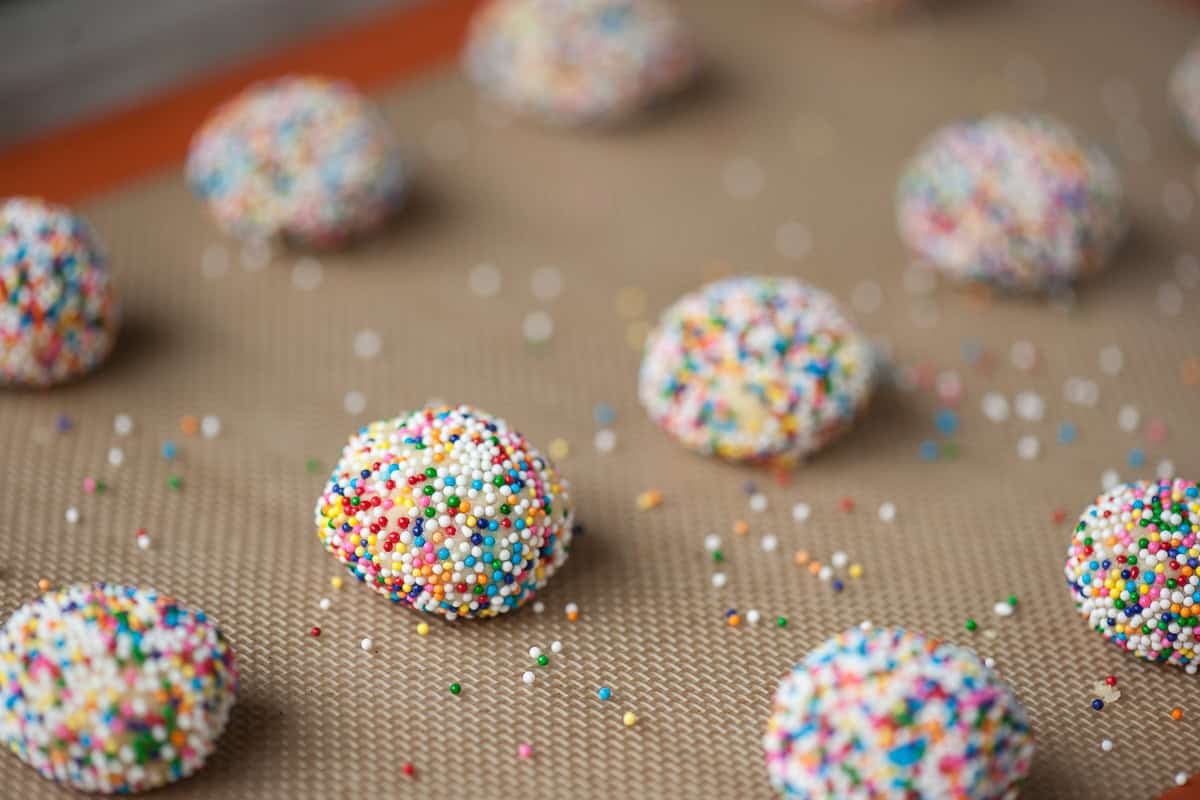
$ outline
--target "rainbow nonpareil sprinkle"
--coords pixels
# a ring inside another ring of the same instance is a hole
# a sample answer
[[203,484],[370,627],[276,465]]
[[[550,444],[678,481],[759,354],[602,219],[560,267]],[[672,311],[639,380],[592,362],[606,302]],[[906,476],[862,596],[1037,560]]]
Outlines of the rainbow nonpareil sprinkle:
[[609,123],[627,118],[662,96],[675,92],[693,78],[699,67],[698,48],[676,9],[667,0],[493,0],[474,18],[464,56],[465,71],[493,99],[518,112],[535,115],[554,123],[571,125]]
[[666,310],[647,341],[639,378],[639,398],[653,420],[689,449],[733,460],[787,467],[816,451],[847,429],[868,399],[872,387],[875,361],[869,342],[843,314],[830,294],[790,278],[738,277],[711,283],[683,297]]
[[789,798],[859,800],[884,797],[927,798],[1002,798],[1022,781],[1030,769],[1034,746],[1025,712],[1010,689],[971,650],[895,629],[854,629],[827,641],[809,654],[779,685],[764,741],[768,773],[773,786]]
[[532,598],[567,557],[574,526],[567,485],[548,460],[502,420],[467,406],[425,408],[407,415],[366,425],[348,442],[315,509],[317,532],[322,544],[362,582],[393,601],[452,619],[488,617],[511,611]]
[[1081,514],[1068,549],[1065,573],[1073,598],[1088,624],[1116,645],[1146,660],[1182,666],[1193,675],[1197,670],[1197,627],[1200,623],[1200,574],[1200,490],[1195,482],[1176,478],[1119,484],[1102,495]]
[[194,773],[213,751],[234,702],[238,679],[232,648],[205,613],[191,610],[152,590],[99,584],[73,586],[46,594],[18,609],[0,631],[0,741],[46,778],[85,792],[126,793],[156,788]]
[[30,198],[11,198],[0,203],[0,385],[43,387],[77,378],[102,363],[113,347],[120,319],[120,308],[113,289],[105,257],[87,222],[67,209]]

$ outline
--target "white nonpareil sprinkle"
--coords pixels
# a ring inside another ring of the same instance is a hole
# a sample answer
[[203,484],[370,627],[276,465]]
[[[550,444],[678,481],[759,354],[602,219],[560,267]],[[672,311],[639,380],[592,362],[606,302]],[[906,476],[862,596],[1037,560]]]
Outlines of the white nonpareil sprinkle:
[[120,413],[114,419],[114,431],[117,436],[127,436],[133,431],[133,420],[128,414]]
[[834,567],[840,569],[846,566],[849,560],[847,554],[843,551],[835,551],[831,557],[831,562]]
[[1120,474],[1114,469],[1108,469],[1101,474],[1101,484],[1104,491],[1109,491],[1121,482]]
[[818,572],[818,578],[822,581],[829,581],[833,575],[833,571],[831,567],[827,566],[822,566]]
[[759,611],[755,609],[748,609],[746,616],[747,621],[751,626],[756,624],[761,620],[761,615]]
[[1006,421],[1009,417],[1010,410],[1007,398],[1002,394],[994,392],[988,392],[982,399],[982,410],[985,416],[993,423],[1001,423]]
[[526,315],[522,324],[522,330],[525,338],[532,343],[540,343],[546,341],[553,335],[554,325],[552,318],[545,311],[534,311]]
[[362,414],[366,408],[366,396],[361,392],[352,390],[346,393],[343,399],[343,406],[346,413],[353,415]]
[[379,333],[373,330],[367,329],[363,329],[355,334],[353,342],[353,350],[356,357],[366,360],[374,358],[380,354],[382,346],[382,339]]
[[881,504],[878,510],[878,516],[880,520],[886,523],[890,523],[895,519],[897,511],[895,504],[890,501],[886,501]]
[[117,467],[121,466],[124,460],[124,454],[122,448],[114,447],[108,451],[107,457],[108,463],[112,466]]
[[705,537],[704,544],[705,548],[708,552],[712,552],[720,548],[721,544],[721,540],[719,536],[715,534],[710,534]]
[[1099,366],[1102,372],[1109,376],[1117,376],[1123,368],[1124,360],[1123,352],[1120,347],[1114,344],[1103,348],[1100,352],[1099,357]]
[[303,257],[296,260],[291,273],[291,283],[294,288],[301,291],[314,291],[320,286],[323,276],[323,267],[319,261],[311,257]]
[[1014,342],[1010,349],[1010,359],[1014,367],[1023,371],[1031,371],[1036,367],[1038,354],[1036,347],[1033,343],[1026,340],[1022,340]]
[[761,547],[764,552],[772,552],[776,550],[778,546],[778,538],[772,534],[765,534],[761,540]]
[[1112,740],[1108,739],[1103,739],[1100,744],[1102,751],[1106,752],[1110,752],[1113,748],[1113,744]]
[[996,602],[993,608],[993,612],[998,616],[1005,617],[1011,616],[1014,611],[1014,607],[1006,601]]
[[555,267],[543,267],[534,271],[531,280],[531,290],[536,299],[543,301],[549,301],[558,297],[562,291],[563,282],[561,272]]
[[1158,464],[1156,468],[1156,474],[1158,478],[1165,480],[1173,478],[1175,474],[1175,464],[1169,459],[1163,459]]
[[550,644],[550,649],[552,653],[557,654],[561,653],[563,649],[563,645],[561,641],[555,640]]
[[143,533],[136,536],[136,543],[140,550],[145,550],[149,549],[151,542],[150,538],[147,534]]
[[468,277],[468,287],[473,294],[482,297],[490,297],[496,295],[500,290],[502,283],[502,278],[499,269],[490,263],[481,263],[470,270]]
[[220,418],[214,415],[206,415],[201,419],[200,429],[203,436],[208,439],[216,438],[221,433],[222,425]]
[[1020,438],[1018,442],[1017,449],[1018,456],[1024,460],[1034,460],[1038,458],[1040,451],[1040,442],[1036,436],[1032,435],[1025,435]]
[[1124,432],[1131,433],[1136,431],[1140,423],[1140,413],[1137,407],[1132,405],[1124,405],[1119,410],[1117,420],[1118,427]]
[[331,606],[331,600],[327,597],[323,597],[319,602],[319,608],[322,610],[328,610]]
[[525,671],[522,676],[523,682],[527,685],[532,685],[534,682],[536,677],[534,671]]
[[545,609],[545,604],[541,601],[535,601],[532,606],[532,609],[535,614],[542,614]]
[[735,156],[727,161],[722,167],[721,178],[727,192],[735,198],[744,199],[752,198],[762,191],[765,181],[765,173],[761,166],[753,159],[747,156]]
[[66,522],[70,524],[76,524],[80,518],[80,514],[77,508],[73,507],[69,507],[66,509],[65,516]]
[[374,645],[372,639],[368,638],[363,638],[360,643],[360,646],[362,650],[367,652],[371,651]]
[[615,449],[616,439],[616,435],[614,431],[610,429],[601,429],[596,432],[594,439],[594,446],[597,451],[601,453],[610,453]]
[[804,522],[809,519],[811,512],[811,508],[807,503],[799,502],[792,507],[792,516],[794,521],[799,522]]
[[1015,410],[1018,417],[1027,421],[1040,421],[1044,418],[1045,404],[1040,394],[1032,391],[1022,391],[1015,396]]
[[749,496],[749,506],[752,511],[761,513],[767,510],[768,506],[768,499],[766,495],[761,493],[755,493]]
[[542,655],[542,651],[540,647],[534,646],[529,649],[528,654],[530,658],[535,660]]
[[727,577],[725,573],[717,572],[712,575],[711,581],[714,588],[723,588],[727,582]]

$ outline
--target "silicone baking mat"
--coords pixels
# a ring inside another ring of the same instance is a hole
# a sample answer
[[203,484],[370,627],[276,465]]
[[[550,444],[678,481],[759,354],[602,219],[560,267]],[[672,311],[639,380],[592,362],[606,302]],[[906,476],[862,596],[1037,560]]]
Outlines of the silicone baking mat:
[[[1150,477],[1165,458],[1184,476],[1198,475],[1200,319],[1187,255],[1200,253],[1194,206],[1197,154],[1175,127],[1165,97],[1165,78],[1200,22],[1187,8],[1142,0],[963,0],[894,24],[857,29],[833,24],[790,1],[686,3],[711,57],[707,81],[642,124],[619,132],[570,134],[503,119],[451,69],[377,94],[418,170],[412,204],[383,235],[346,252],[312,255],[277,249],[265,267],[219,235],[173,170],[83,203],[109,250],[128,318],[112,362],[85,381],[53,392],[0,394],[0,608],[6,613],[36,593],[36,582],[113,581],[155,586],[215,616],[238,650],[244,688],[217,753],[198,775],[161,793],[162,797],[768,797],[760,740],[777,679],[821,639],[867,619],[947,637],[992,658],[1030,711],[1039,746],[1025,797],[1150,798],[1199,765],[1200,695],[1183,671],[1143,664],[1101,640],[1075,613],[1061,571],[1073,517],[1100,491],[1103,472]],[[506,418],[542,447],[561,437],[571,449],[562,461],[585,532],[542,598],[547,610],[415,630],[422,616],[331,578],[342,573],[315,538],[312,506],[347,436],[361,424],[434,399],[476,404]],[[684,453],[649,423],[636,403],[637,339],[665,304],[713,276],[736,271],[795,275],[834,291],[906,374],[958,373],[965,387],[957,435],[938,433],[934,392],[884,388],[853,433],[779,484],[773,476]],[[967,114],[1020,109],[1049,110],[1111,148],[1126,182],[1135,231],[1109,272],[1052,301],[1002,298],[915,282],[893,228],[893,186],[904,160],[934,127]],[[1038,392],[1047,406],[1043,421],[989,422],[980,409],[984,393]],[[839,549],[864,570],[838,593],[792,561],[799,548],[824,564]],[[0,758],[0,796],[33,797],[57,792],[12,757]],[[617,410],[615,451],[597,452],[592,408],[603,401]],[[469,271],[486,261],[502,274],[500,294],[482,298],[469,288]],[[553,336],[535,347],[523,339],[523,319],[538,309],[551,315]],[[527,687],[528,648],[556,640],[565,646]],[[1093,683],[1116,674],[1124,696],[1098,713],[1090,709]],[[535,269],[559,269],[562,294],[543,302],[530,289]],[[223,422],[216,439],[182,434],[181,417],[212,414]],[[954,440],[958,457],[921,460],[921,442]],[[1032,342],[1039,362],[1028,372],[1010,362],[1013,343]],[[380,334],[382,352],[364,360],[353,345],[361,330]],[[1116,344],[1124,359],[1116,377],[1100,369],[1100,350]],[[728,608],[760,610],[762,624],[726,625]],[[1095,406],[1070,402],[1067,385],[1098,390]],[[770,498],[766,512],[748,509],[747,480]],[[1037,435],[1040,458],[1020,460],[1017,439]],[[703,539],[720,534],[726,561],[715,567]],[[1140,409],[1138,431],[1117,427],[1123,405]],[[660,489],[662,506],[639,512],[638,493]],[[1015,615],[995,617],[992,604],[1015,593]],[[136,422],[128,438],[113,433],[121,412]],[[965,362],[963,348],[987,352],[986,368]],[[1062,421],[1076,425],[1075,444],[1056,441]],[[82,492],[87,475],[107,483],[105,494]],[[875,511],[888,500],[898,511],[889,525]],[[351,392],[366,400],[361,414],[345,410]],[[802,524],[790,512],[802,500],[813,510]],[[179,445],[174,462],[159,455],[166,439]],[[149,531],[150,549],[136,547],[137,529]]]

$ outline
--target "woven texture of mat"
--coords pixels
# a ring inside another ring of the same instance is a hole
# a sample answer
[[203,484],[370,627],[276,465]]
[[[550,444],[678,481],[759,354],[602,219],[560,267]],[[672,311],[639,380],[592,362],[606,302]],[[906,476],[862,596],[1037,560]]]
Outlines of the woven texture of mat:
[[[412,207],[382,236],[347,253],[321,255],[321,284],[313,291],[294,286],[295,253],[278,252],[267,267],[248,271],[173,174],[103,197],[84,208],[109,246],[129,318],[111,363],[85,382],[46,394],[0,394],[0,608],[5,614],[36,593],[36,583],[103,580],[155,586],[215,616],[238,650],[244,689],[217,754],[200,774],[157,797],[769,797],[760,738],[776,682],[811,646],[864,618],[944,636],[991,656],[1030,711],[1039,746],[1025,797],[1149,798],[1199,766],[1200,692],[1182,671],[1143,664],[1106,643],[1075,614],[1061,570],[1073,518],[1099,491],[1103,471],[1147,477],[1168,457],[1183,477],[1200,475],[1200,387],[1185,383],[1186,359],[1200,357],[1199,290],[1178,283],[1176,257],[1200,251],[1194,212],[1197,153],[1173,126],[1164,81],[1200,18],[1170,3],[1019,0],[945,3],[937,14],[864,31],[831,24],[793,2],[690,4],[711,59],[710,80],[633,131],[575,135],[502,122],[455,73],[430,77],[379,98],[419,169]],[[415,630],[421,614],[393,606],[351,582],[332,590],[339,567],[321,548],[311,523],[314,501],[347,436],[359,425],[436,398],[474,403],[506,418],[544,449],[558,436],[571,446],[561,463],[586,532],[543,596],[547,611]],[[634,330],[615,310],[623,286],[645,292],[645,322],[681,293],[729,270],[800,275],[849,301],[863,280],[882,287],[882,308],[853,316],[891,346],[897,364],[958,371],[966,387],[956,461],[923,462],[919,442],[939,439],[932,392],[884,390],[855,431],[779,486],[771,476],[690,456],[652,427],[636,404]],[[969,113],[1048,109],[1110,147],[1125,177],[1136,231],[1110,271],[1078,289],[1072,311],[1043,301],[988,299],[949,287],[914,296],[903,280],[908,261],[894,233],[892,191],[903,161],[935,126]],[[1046,399],[1044,421],[990,423],[979,410],[983,394],[1026,390]],[[865,570],[839,594],[792,562],[801,547],[824,563],[839,549]],[[0,757],[0,796],[31,798],[57,792],[9,755]],[[616,451],[596,453],[592,407],[603,400],[618,410]],[[493,262],[504,276],[500,295],[482,299],[468,289],[469,270]],[[534,299],[530,276],[545,265],[562,270],[564,292],[550,304]],[[554,336],[538,348],[522,340],[523,316],[541,308],[554,318]],[[216,440],[180,434],[180,417],[216,413],[224,425]],[[728,586],[714,590],[703,538],[722,535]],[[529,647],[558,640],[566,647],[525,687]],[[1090,709],[1094,682],[1116,674],[1125,695],[1098,714]],[[1097,382],[1096,407],[1067,403],[1063,386],[1071,376]],[[1012,367],[1008,350],[1022,339],[1036,344],[1041,360],[1030,373]],[[963,363],[960,346],[973,337],[995,358],[990,373]],[[356,358],[353,337],[366,328],[383,336],[378,358]],[[1118,377],[1100,371],[1099,351],[1116,343],[1125,357]],[[771,499],[768,511],[751,513],[742,484],[753,479]],[[1142,430],[1122,433],[1116,415],[1128,403],[1141,409]],[[727,627],[727,608],[760,610],[764,623]],[[638,512],[635,496],[653,486],[664,493],[661,508]],[[1040,459],[1019,460],[1017,439],[1039,436]],[[993,604],[1013,593],[1021,600],[1014,617],[994,617]],[[342,406],[350,390],[366,396],[366,412],[350,416]],[[1156,418],[1168,428],[1164,443],[1148,442],[1145,427]],[[227,246],[229,270],[216,275],[212,244]],[[1075,445],[1056,443],[1060,421],[1079,428]],[[135,433],[117,438],[112,418],[131,414]],[[105,480],[105,495],[84,495],[84,476]],[[793,503],[813,506],[806,524],[791,520]],[[875,515],[885,500],[899,509],[892,525]],[[180,446],[174,463],[159,455],[167,438]],[[1127,466],[1132,447],[1145,450],[1145,467]],[[112,446],[124,448],[123,466],[106,463]],[[139,527],[153,538],[147,552],[134,544]],[[54,430],[60,412],[75,421],[69,433]],[[774,553],[759,546],[767,532],[780,541]],[[572,601],[582,610],[575,624],[562,611]],[[79,507],[79,524],[64,523],[67,506]]]

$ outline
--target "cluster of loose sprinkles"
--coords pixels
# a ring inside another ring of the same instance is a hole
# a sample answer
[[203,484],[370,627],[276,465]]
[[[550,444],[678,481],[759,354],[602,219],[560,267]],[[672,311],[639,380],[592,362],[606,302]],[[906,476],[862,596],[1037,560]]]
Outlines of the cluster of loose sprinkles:
[[502,420],[466,406],[425,408],[407,415],[366,425],[350,439],[316,506],[315,517],[319,540],[356,578],[394,602],[449,617],[491,617],[516,608],[534,596],[566,558],[573,532],[567,484],[545,458]]
[[1115,166],[1100,149],[1080,141],[1068,127],[1046,116],[1013,116],[998,114],[947,126],[934,134],[906,169],[897,191],[897,217],[901,236],[914,254],[955,278],[988,281],[1008,289],[1031,290],[1061,286],[1103,267],[1126,231],[1122,185]]
[[120,319],[120,308],[113,289],[105,256],[86,221],[66,209],[24,197],[0,201],[0,385],[45,387],[79,377],[103,362],[113,347]]
[[882,796],[945,797],[1003,797],[1021,783],[1030,769],[1034,747],[1028,719],[1012,691],[970,650],[904,631],[863,627],[834,637],[810,653],[779,685],[764,741],[768,771],[772,786],[789,797],[861,798]]
[[664,0],[495,0],[478,13],[472,22],[463,58],[466,72],[492,100],[519,112],[534,115],[556,124],[579,125],[619,122],[686,84],[698,70],[699,55],[693,38],[675,8]]
[[45,595],[19,608],[0,631],[0,740],[44,777],[86,792],[123,793],[155,788],[187,776],[199,768],[213,750],[233,705],[237,684],[233,650],[204,612],[191,610],[154,591],[110,585],[75,585]]
[[309,246],[332,247],[379,225],[400,203],[408,179],[386,123],[369,102],[348,84],[312,77],[289,77],[255,85],[220,107],[196,135],[188,157],[187,172],[192,191],[206,202],[220,226],[232,235],[260,244],[277,235]]
[[1183,666],[1189,674],[1197,672],[1197,626],[1200,622],[1195,603],[1200,599],[1200,539],[1200,490],[1195,482],[1177,478],[1119,484],[1107,491],[1082,513],[1069,545],[1065,569],[1067,583],[1082,615],[1094,629],[1118,646],[1146,660]]
[[709,284],[687,295],[668,308],[648,340],[639,376],[639,397],[653,420],[688,448],[732,460],[785,467],[793,465],[844,432],[870,396],[875,365],[870,343],[842,313],[831,295],[790,278],[738,277]]

